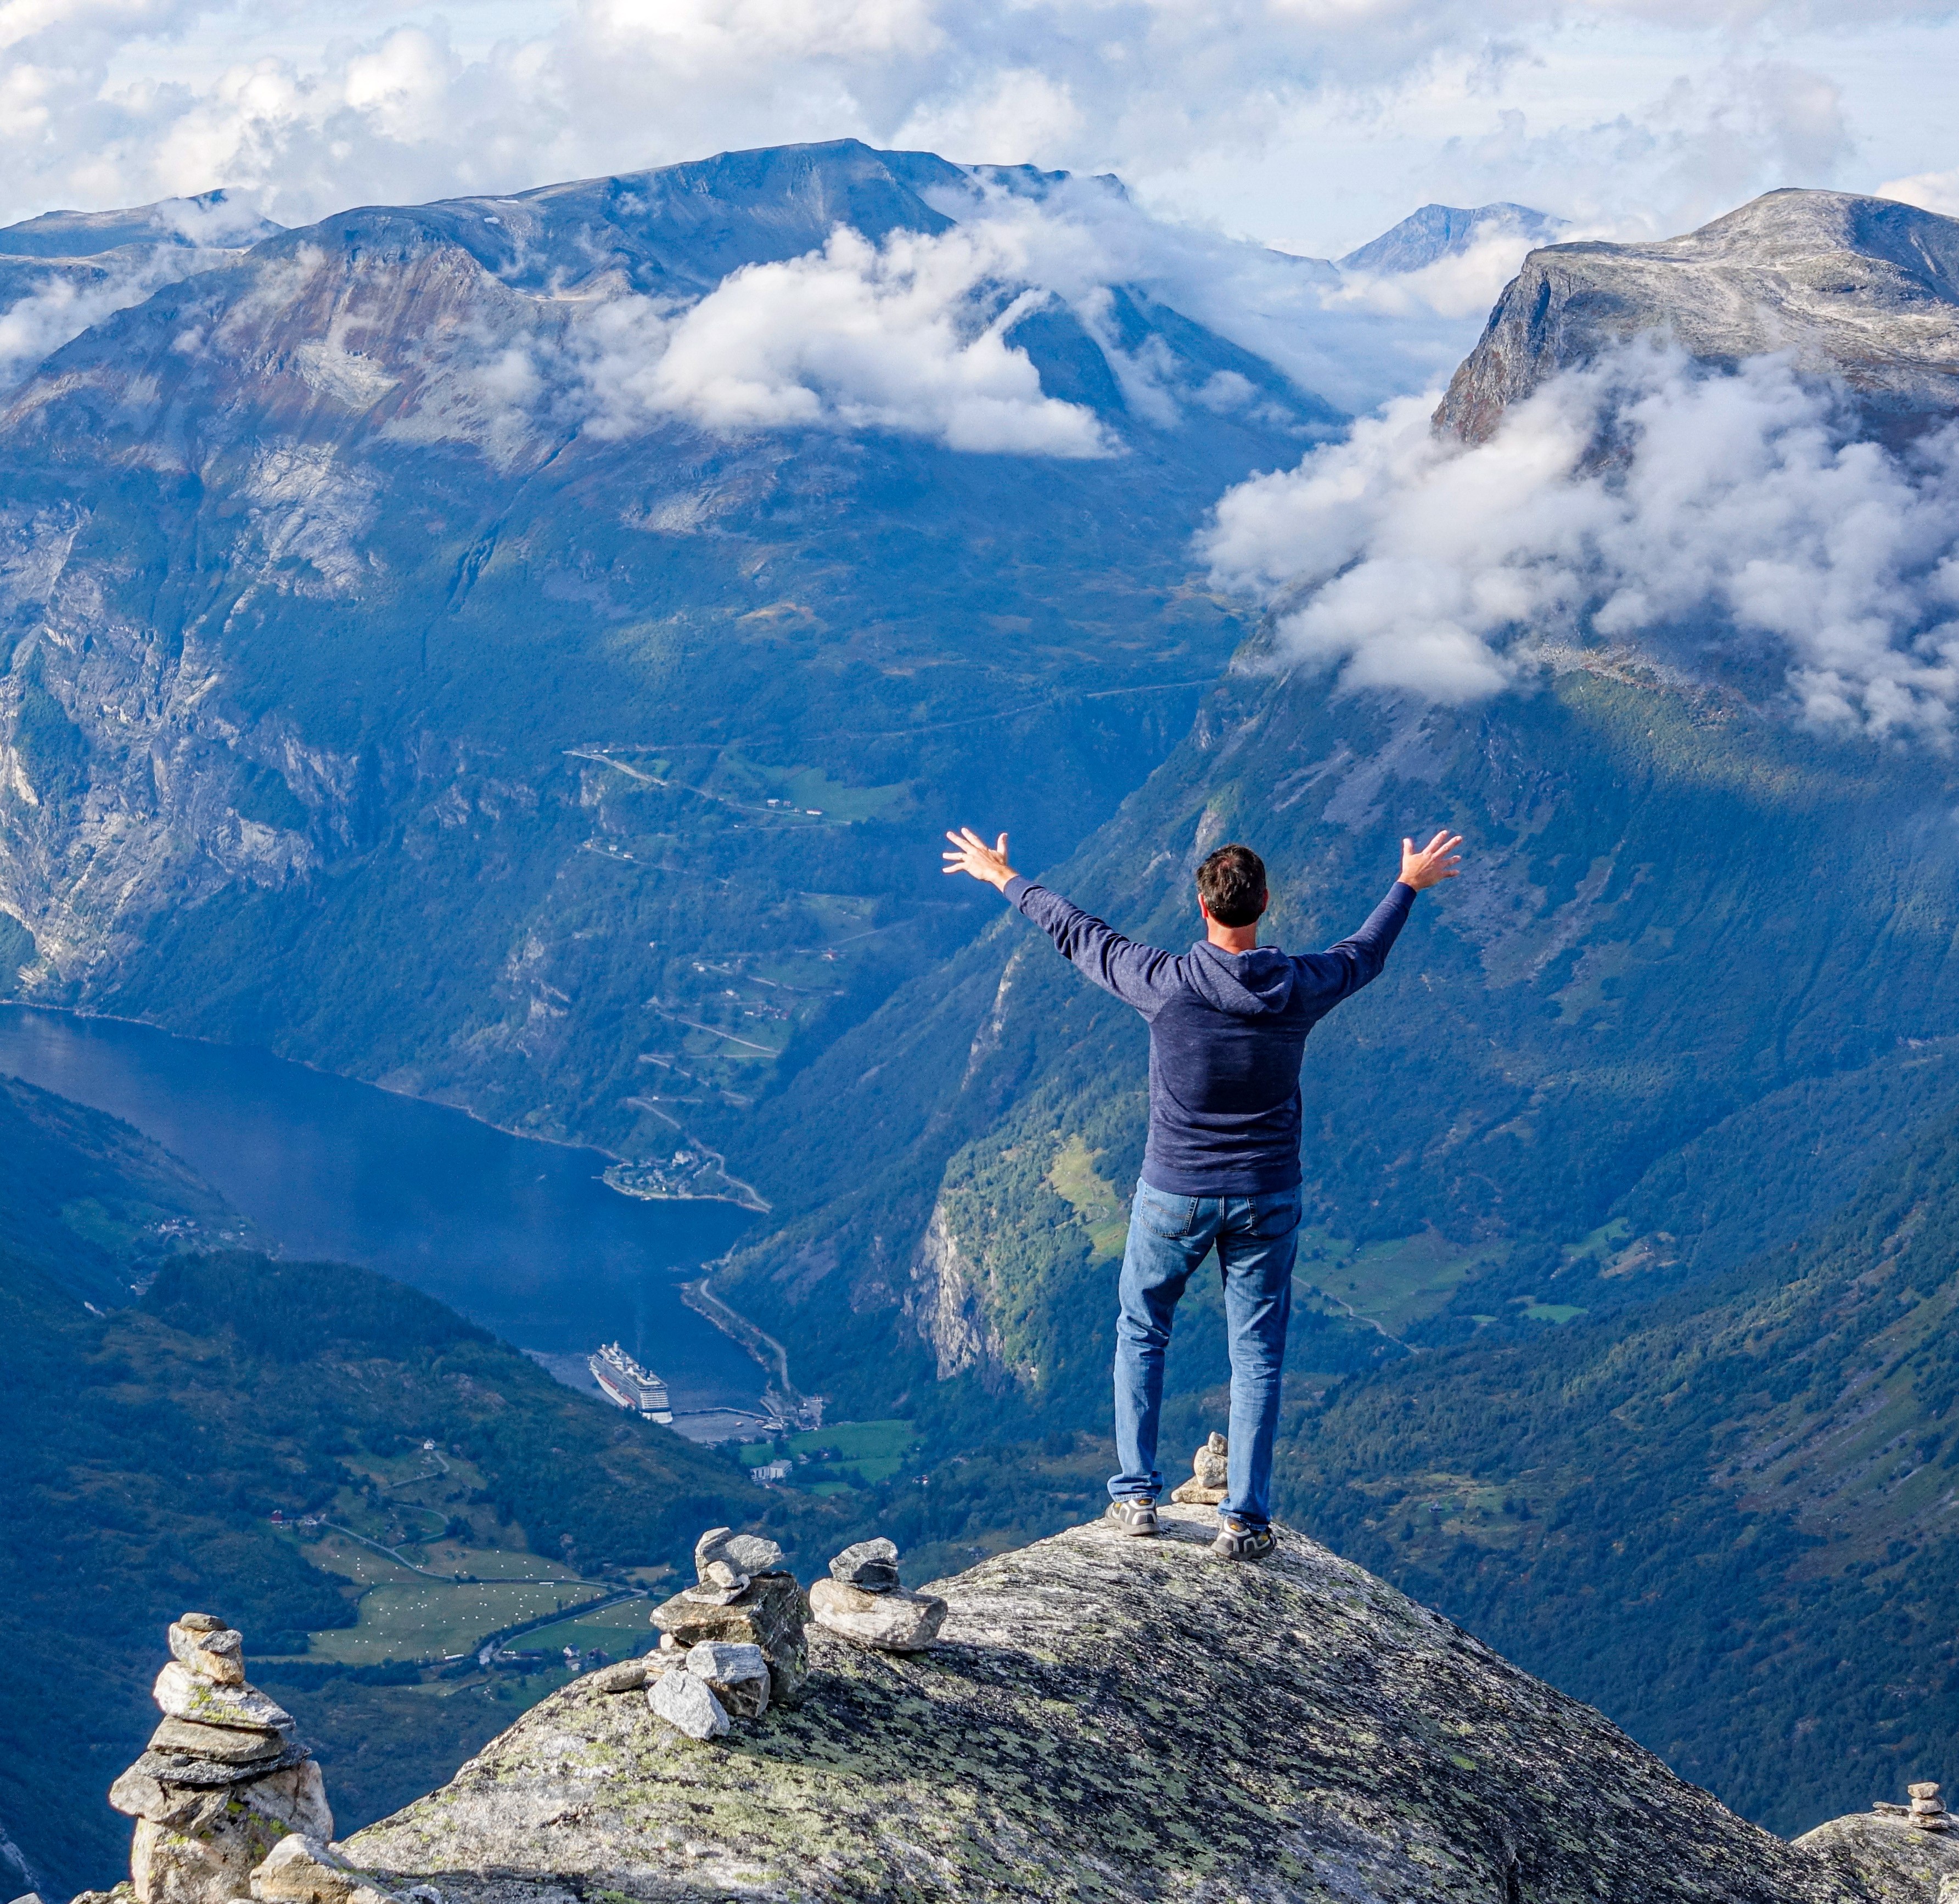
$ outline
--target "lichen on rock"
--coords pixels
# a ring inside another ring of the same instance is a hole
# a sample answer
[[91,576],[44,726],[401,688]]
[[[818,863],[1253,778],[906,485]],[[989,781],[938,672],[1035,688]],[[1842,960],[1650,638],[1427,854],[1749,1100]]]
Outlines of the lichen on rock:
[[1440,1617],[1294,1532],[1262,1566],[1234,1566],[1211,1556],[1211,1513],[1167,1507],[1164,1538],[1137,1541],[1091,1523],[935,1584],[949,1609],[938,1646],[919,1655],[886,1655],[812,1630],[804,1702],[707,1744],[687,1741],[631,1699],[576,1681],[529,1712],[442,1789],[351,1839],[348,1853],[398,1892],[426,1878],[452,1904],[527,1904],[603,1893],[651,1904],[1073,1897],[1505,1904],[1843,1904],[1883,1896],[1842,1858],[1791,1846],[1729,1812],[1586,1707],[1528,1676]]

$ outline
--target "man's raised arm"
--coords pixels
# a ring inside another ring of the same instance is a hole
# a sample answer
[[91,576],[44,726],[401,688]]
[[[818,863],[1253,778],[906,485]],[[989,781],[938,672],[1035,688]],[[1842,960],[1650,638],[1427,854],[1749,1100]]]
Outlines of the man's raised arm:
[[1059,951],[1087,976],[1124,1001],[1148,1014],[1160,1004],[1165,995],[1161,977],[1173,961],[1171,954],[1128,939],[1061,896],[1016,874],[1008,861],[1008,836],[1002,832],[992,849],[970,828],[945,834],[953,847],[944,853],[945,874],[964,873],[994,885],[1016,909],[1048,933]]
[[1401,870],[1395,884],[1358,931],[1321,953],[1300,956],[1294,962],[1315,977],[1331,1001],[1336,1002],[1370,982],[1380,973],[1408,914],[1416,893],[1459,874],[1461,836],[1449,835],[1446,829],[1438,831],[1425,849],[1417,849],[1411,839],[1404,839]]

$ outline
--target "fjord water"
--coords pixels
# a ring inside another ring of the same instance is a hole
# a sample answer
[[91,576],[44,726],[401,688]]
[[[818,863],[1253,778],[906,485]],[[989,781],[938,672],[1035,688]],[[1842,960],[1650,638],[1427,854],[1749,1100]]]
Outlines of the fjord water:
[[602,1153],[507,1135],[459,1112],[303,1067],[259,1051],[182,1039],[138,1023],[10,1005],[0,1008],[0,1071],[124,1119],[189,1163],[289,1257],[325,1257],[369,1265],[437,1297],[521,1347],[554,1353],[589,1349],[615,1338],[666,1379],[678,1409],[753,1405],[763,1379],[756,1363],[681,1300],[681,1284],[700,1263],[726,1249],[750,1220],[731,1204],[634,1200],[605,1185]]

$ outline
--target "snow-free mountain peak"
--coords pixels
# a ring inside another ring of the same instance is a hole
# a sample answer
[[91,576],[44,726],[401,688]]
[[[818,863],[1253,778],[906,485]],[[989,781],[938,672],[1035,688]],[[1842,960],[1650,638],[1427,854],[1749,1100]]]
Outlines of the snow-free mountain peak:
[[1790,351],[1801,370],[1842,380],[1882,427],[1907,429],[1959,408],[1959,221],[1898,202],[1847,193],[1790,189],[1768,193],[1684,236],[1639,244],[1585,240],[1533,251],[1495,309],[1481,341],[1459,370],[1436,416],[1438,426],[1472,442],[1488,438],[1507,406],[1528,394],[1554,370],[1584,363],[1638,334],[1663,332],[1694,358],[1720,367],[1774,351]]
[[1432,203],[1422,207],[1380,236],[1335,261],[1343,271],[1395,276],[1420,270],[1447,256],[1459,255],[1485,240],[1498,236],[1516,238],[1534,246],[1549,242],[1565,227],[1566,221],[1522,205],[1500,201],[1474,208],[1459,208]]

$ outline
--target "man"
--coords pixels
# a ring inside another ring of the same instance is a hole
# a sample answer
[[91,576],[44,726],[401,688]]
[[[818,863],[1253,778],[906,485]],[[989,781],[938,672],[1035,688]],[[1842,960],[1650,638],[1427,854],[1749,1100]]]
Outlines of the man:
[[1316,1021],[1379,974],[1418,893],[1459,873],[1460,838],[1440,830],[1420,852],[1405,839],[1399,879],[1357,933],[1321,953],[1293,955],[1258,944],[1258,922],[1269,903],[1265,866],[1249,847],[1227,844],[1205,859],[1195,880],[1207,935],[1183,957],[1132,941],[1011,868],[1005,833],[991,849],[970,828],[947,834],[946,873],[964,872],[992,884],[1089,978],[1141,1011],[1151,1025],[1149,1130],[1122,1270],[1114,1378],[1116,1441],[1121,1471],[1110,1480],[1109,1518],[1127,1534],[1157,1534],[1157,1448],[1164,1362],[1176,1306],[1195,1271],[1214,1247],[1223,1280],[1231,1366],[1227,1489],[1215,1551],[1226,1559],[1259,1560],[1271,1553],[1270,1477],[1301,1204],[1300,1076],[1307,1036]]

